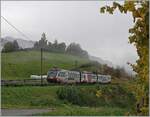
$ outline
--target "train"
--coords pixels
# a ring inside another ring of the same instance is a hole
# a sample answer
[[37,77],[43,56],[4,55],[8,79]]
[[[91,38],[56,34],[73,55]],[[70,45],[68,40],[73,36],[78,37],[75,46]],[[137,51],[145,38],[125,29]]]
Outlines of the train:
[[84,71],[81,72],[77,71],[73,71],[62,69],[52,69],[48,71],[47,74],[47,81],[50,83],[111,83],[111,77],[110,75],[106,75],[96,74],[90,72]]

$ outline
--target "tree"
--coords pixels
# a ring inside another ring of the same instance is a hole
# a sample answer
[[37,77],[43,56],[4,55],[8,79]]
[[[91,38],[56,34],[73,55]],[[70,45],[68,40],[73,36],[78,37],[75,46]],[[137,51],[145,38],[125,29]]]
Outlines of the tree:
[[40,48],[46,48],[47,46],[46,34],[44,33],[43,32],[41,39],[40,41],[39,39],[39,44]]
[[37,41],[36,41],[34,45],[34,48],[37,49],[39,48],[39,45]]
[[79,56],[82,57],[88,57],[88,53],[84,50],[83,51],[80,45],[75,43],[72,43],[67,47],[66,52],[66,53]]
[[48,44],[47,46],[46,34],[44,33],[43,33],[41,38],[42,39],[38,41],[40,42],[36,42],[34,45],[34,48],[37,49],[42,49],[40,48],[47,49]]
[[121,78],[121,71],[119,66],[117,66],[117,68],[115,70],[115,75],[117,78]]
[[20,49],[17,41],[15,40],[12,42],[7,42],[4,46],[2,50],[2,52],[11,52],[16,51]]
[[52,51],[54,52],[58,52],[58,47],[57,49],[58,43],[57,39],[56,41],[55,39],[54,42],[52,45]]
[[12,42],[7,42],[4,46],[2,52],[10,52],[14,51],[14,47]]
[[58,47],[59,52],[60,52],[64,53],[66,48],[66,44],[63,42],[61,43],[59,43],[57,49]]
[[19,46],[17,41],[15,39],[13,42],[14,50],[16,50],[14,51],[19,50]]
[[47,50],[50,51],[52,51],[52,43],[50,42],[48,42]]
[[118,4],[120,3],[113,2],[113,6],[112,7],[108,6],[105,6],[100,9],[101,13],[110,12],[108,13],[113,14],[114,11],[117,7],[121,13],[124,13],[131,12],[133,17],[134,24],[133,28],[129,29],[129,33],[131,34],[129,37],[129,42],[135,46],[137,50],[137,55],[138,53],[139,58],[136,62],[136,64],[130,64],[135,72],[137,73],[137,79],[133,89],[134,89],[134,93],[136,97],[137,101],[137,114],[148,115],[148,95],[149,89],[148,91],[149,85],[149,1],[145,0],[141,0],[137,1],[125,1],[123,5]]

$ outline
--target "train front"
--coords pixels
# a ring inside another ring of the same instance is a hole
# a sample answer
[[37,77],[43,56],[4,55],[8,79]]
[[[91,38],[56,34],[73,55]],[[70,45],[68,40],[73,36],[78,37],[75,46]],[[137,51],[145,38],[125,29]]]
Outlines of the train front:
[[50,83],[56,83],[57,81],[57,75],[59,70],[57,69],[51,69],[53,70],[49,70],[47,74],[47,81]]

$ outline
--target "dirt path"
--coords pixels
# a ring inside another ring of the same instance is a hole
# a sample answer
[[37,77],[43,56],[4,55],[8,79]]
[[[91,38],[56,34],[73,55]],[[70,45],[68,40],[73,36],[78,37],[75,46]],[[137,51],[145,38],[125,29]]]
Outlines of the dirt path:
[[53,109],[1,109],[1,115],[4,116],[26,116],[26,115],[30,116],[34,114],[37,114],[47,112],[55,110]]

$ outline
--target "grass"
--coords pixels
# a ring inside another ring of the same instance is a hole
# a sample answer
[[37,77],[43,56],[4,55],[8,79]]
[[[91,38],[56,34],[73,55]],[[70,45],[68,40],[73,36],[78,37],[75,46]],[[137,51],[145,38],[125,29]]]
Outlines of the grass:
[[58,105],[59,106],[61,106],[61,104],[58,99],[57,101],[56,94],[57,93],[55,93],[59,86],[52,86],[48,87],[34,86],[36,87],[28,86],[24,86],[20,87],[2,87],[1,96],[2,104],[1,102],[2,108],[41,108],[46,107],[44,108],[50,107],[54,107]]
[[125,115],[128,110],[127,109],[123,109],[115,107],[111,108],[113,107],[95,107],[97,108],[90,107],[86,107],[72,106],[64,105],[63,109],[62,107],[56,108],[56,110],[50,112],[39,114],[36,115],[45,116],[115,116],[113,115],[118,116]]
[[[81,115],[87,116],[85,115],[104,115],[102,116],[111,115],[123,115],[128,112],[131,112],[133,108],[129,107],[122,107],[115,105],[108,104],[96,106],[96,107],[74,105],[69,102],[68,101],[59,99],[57,95],[57,90],[65,86],[61,86],[57,85],[58,86],[32,86],[12,87],[5,87],[5,86],[0,89],[2,90],[1,93],[2,93],[1,98],[1,104],[2,108],[26,108],[54,108],[55,110],[45,113],[39,114],[42,115]],[[98,85],[83,85],[81,86],[79,85],[75,87],[78,87],[85,90],[93,90]],[[105,87],[106,89],[112,86],[110,85],[107,85],[103,86],[99,86],[101,87]],[[133,100],[123,100],[124,103],[130,102]],[[116,98],[113,100],[117,100],[120,98]],[[120,95],[116,96],[117,97]]]
[[[1,70],[2,79],[25,79],[30,77],[30,75],[35,74],[40,75],[40,51],[18,51],[20,52],[2,53],[1,56],[1,62],[2,72]],[[47,74],[47,71],[51,68],[55,66],[59,67],[63,69],[71,69],[75,67],[75,61],[78,61],[78,65],[83,64],[89,62],[89,60],[84,58],[82,58],[75,56],[64,54],[56,53],[44,52],[43,55],[43,74]]]

